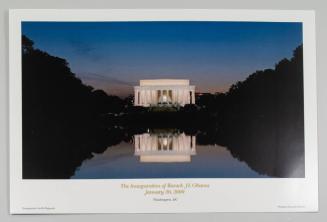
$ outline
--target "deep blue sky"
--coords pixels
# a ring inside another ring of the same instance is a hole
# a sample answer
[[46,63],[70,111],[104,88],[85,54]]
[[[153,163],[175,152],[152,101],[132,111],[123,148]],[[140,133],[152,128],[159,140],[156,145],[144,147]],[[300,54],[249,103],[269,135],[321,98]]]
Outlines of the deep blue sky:
[[125,95],[132,92],[132,86],[138,83],[138,79],[153,78],[185,78],[190,79],[192,84],[196,85],[196,92],[209,92],[224,91],[228,89],[230,85],[240,80],[244,80],[248,75],[258,70],[269,68],[273,68],[278,61],[284,58],[290,58],[294,49],[302,43],[302,23],[253,22],[22,22],[22,33],[34,41],[35,47],[45,51],[52,55],[64,58],[68,61],[72,71],[86,83],[96,88],[101,88],[111,94]]

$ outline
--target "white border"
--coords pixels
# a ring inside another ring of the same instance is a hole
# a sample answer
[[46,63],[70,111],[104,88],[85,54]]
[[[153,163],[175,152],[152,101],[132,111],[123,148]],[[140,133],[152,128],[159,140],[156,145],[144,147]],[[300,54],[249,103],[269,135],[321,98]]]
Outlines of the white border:
[[[9,11],[9,76],[10,146],[10,214],[34,214],[77,213],[141,213],[196,212],[285,212],[318,211],[318,173],[317,140],[316,66],[315,49],[315,17],[313,11],[295,11],[285,10],[281,11],[267,10],[209,10],[205,9],[197,10],[190,9],[162,10],[90,10],[20,9]],[[304,70],[305,138],[305,178],[261,179],[153,179],[143,180],[139,179],[125,180],[22,180],[22,110],[21,87],[21,21],[258,21],[303,22]],[[122,190],[119,185],[130,182],[137,183],[178,183],[182,182],[210,184],[210,189],[196,190],[187,193],[174,202],[156,202],[149,198],[145,198],[139,190]],[[27,209],[31,207],[36,209]]]

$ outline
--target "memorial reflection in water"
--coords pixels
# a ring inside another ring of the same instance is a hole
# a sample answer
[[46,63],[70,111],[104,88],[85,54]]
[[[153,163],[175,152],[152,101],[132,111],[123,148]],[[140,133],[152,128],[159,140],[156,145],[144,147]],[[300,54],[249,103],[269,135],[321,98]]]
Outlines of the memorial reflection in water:
[[191,162],[191,156],[196,154],[196,137],[191,135],[187,135],[178,131],[166,131],[155,130],[150,132],[136,135],[134,135],[135,156],[139,156],[140,162],[148,162],[152,163],[157,162]]

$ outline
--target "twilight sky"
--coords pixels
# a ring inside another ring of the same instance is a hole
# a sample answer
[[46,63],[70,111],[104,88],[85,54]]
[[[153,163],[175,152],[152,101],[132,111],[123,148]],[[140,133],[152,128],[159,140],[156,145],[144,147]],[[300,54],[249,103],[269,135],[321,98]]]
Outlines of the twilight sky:
[[290,58],[294,49],[302,43],[302,23],[256,22],[22,22],[22,33],[34,41],[35,47],[45,51],[52,55],[64,58],[68,61],[71,69],[83,82],[96,88],[103,89],[108,93],[123,96],[133,92],[132,86],[137,85],[139,79],[156,78],[183,78],[190,79],[192,85],[196,85],[196,92],[220,92],[228,90],[231,84],[244,79],[249,75],[257,70],[272,68],[280,60],[284,58]]

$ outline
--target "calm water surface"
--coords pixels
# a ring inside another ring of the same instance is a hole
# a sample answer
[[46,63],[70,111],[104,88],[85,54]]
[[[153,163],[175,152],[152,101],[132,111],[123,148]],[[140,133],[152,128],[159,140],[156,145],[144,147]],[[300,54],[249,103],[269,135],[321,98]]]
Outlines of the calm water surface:
[[71,178],[74,179],[98,179],[121,178],[249,178],[268,177],[265,175],[261,175],[254,171],[244,162],[233,157],[228,149],[224,147],[216,145],[198,145],[196,142],[196,136],[185,135],[184,133],[168,132],[153,132],[133,136],[133,141],[129,142],[122,142],[117,145],[109,147],[102,154],[93,154],[93,157],[84,161]]

